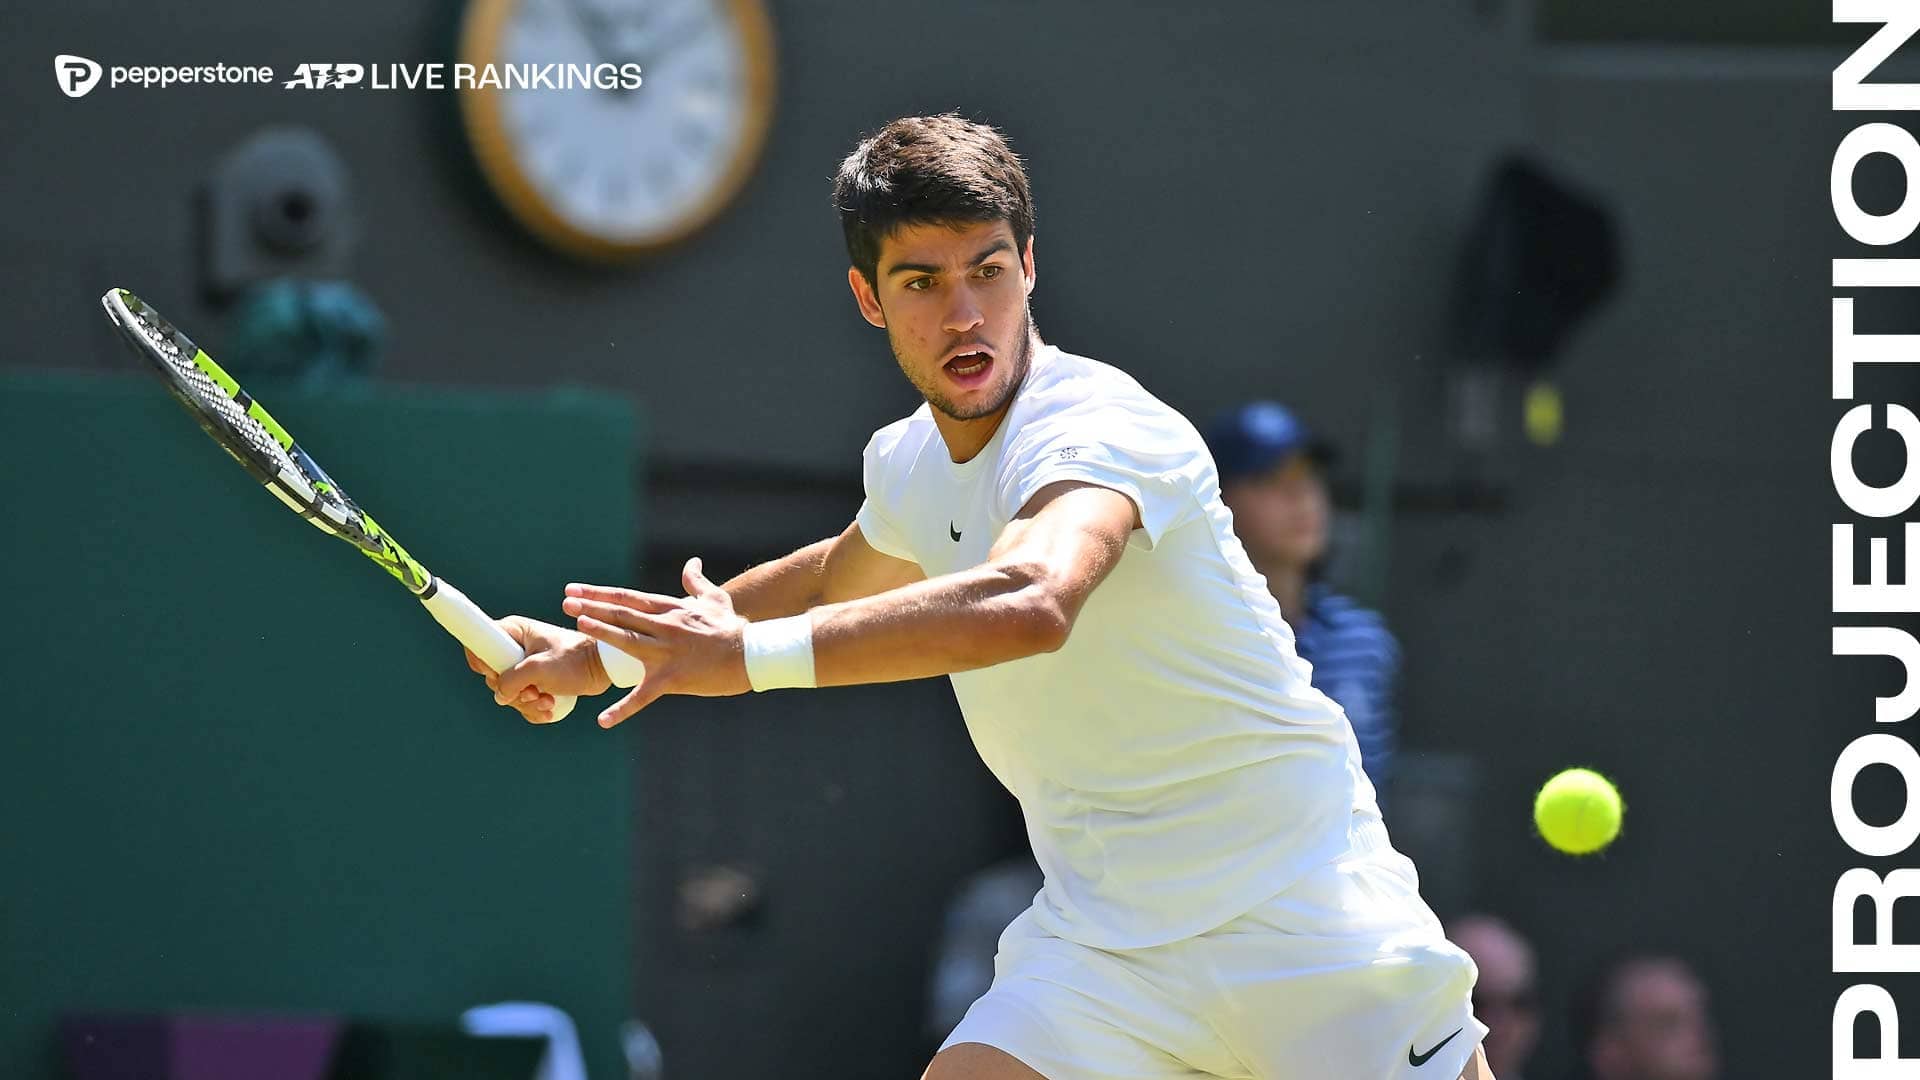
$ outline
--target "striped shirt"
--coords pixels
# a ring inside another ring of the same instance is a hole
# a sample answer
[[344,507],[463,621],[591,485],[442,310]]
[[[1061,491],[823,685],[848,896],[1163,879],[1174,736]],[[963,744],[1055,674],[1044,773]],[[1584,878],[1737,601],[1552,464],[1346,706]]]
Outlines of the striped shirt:
[[1335,592],[1323,583],[1313,583],[1306,588],[1307,612],[1303,625],[1295,628],[1297,653],[1312,666],[1311,683],[1341,706],[1351,722],[1361,752],[1363,769],[1377,790],[1383,794],[1397,741],[1397,719],[1393,709],[1401,650],[1380,615]]

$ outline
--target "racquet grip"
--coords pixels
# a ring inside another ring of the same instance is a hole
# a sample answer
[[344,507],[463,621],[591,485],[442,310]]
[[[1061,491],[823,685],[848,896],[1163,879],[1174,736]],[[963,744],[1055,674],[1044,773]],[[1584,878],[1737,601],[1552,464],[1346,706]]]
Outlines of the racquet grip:
[[[439,624],[497,673],[506,670],[524,658],[525,653],[517,642],[497,625],[494,620],[462,593],[443,579],[437,579],[420,601]],[[642,662],[602,642],[599,646],[603,666],[616,686],[631,687],[642,679],[645,669]],[[576,697],[556,694],[551,719],[558,721],[570,713],[576,702]]]
[[643,661],[601,641],[599,645],[599,654],[605,671],[616,688],[630,688],[639,684],[644,679],[646,668]]
[[[481,609],[450,583],[438,578],[420,601],[437,622],[497,674],[511,667],[525,657],[524,650]],[[573,696],[556,695],[551,717],[556,722],[570,713],[577,701]]]

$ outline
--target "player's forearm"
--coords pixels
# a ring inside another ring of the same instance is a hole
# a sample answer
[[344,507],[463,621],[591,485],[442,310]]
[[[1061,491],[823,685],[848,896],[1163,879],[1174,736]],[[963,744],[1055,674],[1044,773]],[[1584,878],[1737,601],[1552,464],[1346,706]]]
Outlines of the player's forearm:
[[807,611],[820,603],[824,595],[826,559],[834,540],[829,538],[800,549],[787,556],[758,565],[736,576],[722,585],[732,600],[736,612],[749,620],[757,621],[794,615]]
[[1057,649],[1065,642],[1073,618],[1043,567],[1025,563],[991,562],[972,569],[934,578],[864,598],[817,607],[812,613],[815,680],[821,686],[901,681],[976,669]]

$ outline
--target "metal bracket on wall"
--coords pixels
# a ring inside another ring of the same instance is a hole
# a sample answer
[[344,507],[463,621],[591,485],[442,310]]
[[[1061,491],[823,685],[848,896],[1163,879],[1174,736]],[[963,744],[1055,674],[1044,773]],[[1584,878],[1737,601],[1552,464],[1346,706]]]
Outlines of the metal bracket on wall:
[[358,231],[348,168],[327,140],[314,130],[294,127],[268,127],[253,134],[218,161],[202,186],[199,239],[202,257],[203,291],[211,301],[222,302],[261,282],[281,277],[343,278]]

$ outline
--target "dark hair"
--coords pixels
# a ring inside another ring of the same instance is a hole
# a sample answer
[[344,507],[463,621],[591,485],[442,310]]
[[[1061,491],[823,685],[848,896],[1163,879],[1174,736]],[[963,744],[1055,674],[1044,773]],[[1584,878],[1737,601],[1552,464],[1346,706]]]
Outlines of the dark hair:
[[1023,253],[1035,225],[1030,185],[1020,161],[997,129],[950,114],[895,119],[862,141],[841,163],[832,187],[850,261],[872,284],[876,279],[881,242],[901,226],[935,223],[969,224],[1003,219],[1012,230],[1017,248]]

